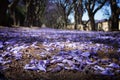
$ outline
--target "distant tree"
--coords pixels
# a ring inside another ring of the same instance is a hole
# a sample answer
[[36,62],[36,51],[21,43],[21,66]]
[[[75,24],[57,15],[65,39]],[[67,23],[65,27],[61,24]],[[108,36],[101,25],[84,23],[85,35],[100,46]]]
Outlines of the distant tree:
[[25,6],[18,5],[17,7],[16,5],[15,14],[16,22],[16,26],[24,26],[24,22],[26,14]]
[[90,24],[93,31],[96,29],[95,26],[95,21],[94,17],[97,11],[98,11],[103,7],[107,0],[84,0],[84,2],[86,10],[88,13]]
[[120,6],[118,6],[118,3],[120,3],[120,0],[110,0],[110,4],[111,12],[111,19],[110,17],[111,22],[110,20],[111,30],[114,31],[119,30],[119,22],[120,10]]
[[7,23],[6,19],[7,15],[7,11],[9,3],[9,1],[7,0],[0,0],[0,17],[1,15],[0,21],[0,25],[6,26],[7,25],[6,21]]
[[16,26],[17,24],[17,19],[19,18],[16,18],[16,7],[18,4],[20,0],[12,0],[8,7],[10,7],[8,9],[10,16],[11,17],[13,21],[12,25]]
[[59,16],[62,17],[60,18],[64,20],[62,20],[63,22],[63,26],[64,24],[63,28],[67,27],[68,20],[68,16],[69,16],[74,6],[74,3],[73,2],[75,1],[71,0],[56,0],[56,2],[55,2],[58,7],[59,13],[63,16]]
[[[22,7],[19,6],[18,4],[20,0],[12,0],[10,1],[10,0],[4,0],[0,2],[0,6],[2,6],[0,7],[0,14],[3,18],[0,19],[0,23],[1,25],[5,25],[5,26],[12,26],[12,25],[15,25],[15,26],[19,23],[19,24],[22,24],[23,23],[24,19],[20,20],[22,18],[22,14],[21,14],[23,11],[21,11],[21,9]],[[19,21],[20,20],[20,21]],[[20,23],[19,22],[20,22]],[[21,22],[22,22],[22,23]]]
[[30,27],[35,26],[41,26],[42,24],[42,20],[41,19],[43,18],[46,5],[46,1],[48,0],[25,0],[26,8],[26,12],[27,12],[25,20],[25,25],[28,26],[32,26]]
[[82,24],[82,17],[84,12],[83,1],[84,0],[73,0],[74,2],[74,14],[75,24],[74,28],[77,29],[77,25],[80,24]]
[[45,15],[44,13],[45,17],[45,24],[49,27],[55,28],[59,28],[58,25],[58,20],[60,16],[60,14],[57,6],[54,1],[55,0],[49,0],[47,3],[47,5],[45,11]]
[[0,25],[4,25],[8,24],[9,22],[7,23],[5,22],[7,22],[6,19],[7,21],[6,17],[10,17],[12,19],[7,20],[10,21],[10,23],[10,24],[16,26],[16,25],[20,26],[18,25],[23,25],[24,21],[25,21],[25,24],[24,25],[27,26],[41,26],[42,22],[45,22],[43,21],[44,15],[44,13],[46,5],[46,1],[49,1],[47,0],[0,0],[0,16],[4,17],[5,18],[1,18],[0,21]]

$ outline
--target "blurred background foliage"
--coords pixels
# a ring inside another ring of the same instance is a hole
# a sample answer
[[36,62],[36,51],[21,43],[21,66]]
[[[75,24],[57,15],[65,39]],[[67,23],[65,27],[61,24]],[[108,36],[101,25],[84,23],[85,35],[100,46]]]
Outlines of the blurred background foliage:
[[[80,24],[85,25],[83,20],[82,19],[84,13],[87,12],[88,14],[89,20],[85,22],[90,22],[90,23],[92,30],[95,30],[95,18],[94,18],[96,13],[103,7],[110,7],[110,11],[112,11],[109,13],[110,17],[109,18],[111,26],[111,30],[118,30],[119,23],[120,9],[120,0],[0,0],[0,25],[3,26],[15,27],[20,26],[32,27],[34,26],[41,27],[42,24],[44,24],[49,27],[52,28],[60,28],[65,29],[69,23],[70,25],[71,23],[71,19],[68,17],[72,14],[73,17],[74,15],[74,28],[77,29],[79,23]],[[107,9],[105,12],[106,13],[108,13]]]

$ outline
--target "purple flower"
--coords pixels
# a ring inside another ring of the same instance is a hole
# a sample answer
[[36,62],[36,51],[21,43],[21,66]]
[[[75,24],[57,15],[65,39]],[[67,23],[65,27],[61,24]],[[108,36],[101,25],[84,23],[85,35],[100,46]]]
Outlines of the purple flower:
[[112,63],[107,66],[114,68],[118,68],[119,70],[120,66],[119,65],[115,63]]
[[0,41],[0,49],[4,48],[2,47],[4,46],[2,41]]
[[30,66],[30,64],[26,64],[24,67],[24,69],[29,70],[38,70],[38,68],[34,65]]
[[43,60],[40,60],[37,65],[37,68],[42,71],[46,72],[46,66]]
[[111,69],[110,68],[106,68],[104,71],[100,72],[102,75],[107,75],[111,76],[115,74],[111,71]]
[[88,57],[90,56],[90,52],[83,52],[81,55],[81,56]]

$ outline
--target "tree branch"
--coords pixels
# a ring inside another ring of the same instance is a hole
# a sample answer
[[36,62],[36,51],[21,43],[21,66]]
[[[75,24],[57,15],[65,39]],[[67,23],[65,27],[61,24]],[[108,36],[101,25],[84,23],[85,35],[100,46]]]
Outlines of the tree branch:
[[8,7],[12,10],[16,7],[20,0],[13,0],[13,1]]
[[92,11],[93,11],[95,6],[95,1],[97,0],[93,0],[93,4],[91,10]]
[[100,9],[103,7],[107,0],[104,0],[101,4],[101,5],[97,7],[93,13],[94,14]]

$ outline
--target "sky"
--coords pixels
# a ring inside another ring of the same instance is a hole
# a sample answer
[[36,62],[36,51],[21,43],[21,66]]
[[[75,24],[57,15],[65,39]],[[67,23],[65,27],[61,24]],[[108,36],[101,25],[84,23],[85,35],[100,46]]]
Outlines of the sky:
[[[110,12],[110,7],[106,8],[106,6],[104,9],[104,7],[98,11],[95,15],[95,20],[110,19],[109,18],[110,15],[105,15],[105,12],[104,14],[105,10],[108,10],[109,14]],[[82,20],[88,20],[89,19],[88,16],[87,12],[83,14],[83,16]],[[74,17],[72,13],[69,17],[69,18],[73,24],[74,21]]]
[[[100,20],[105,19],[109,19],[109,15],[105,15],[105,13],[101,10],[99,11],[95,14],[95,20]],[[87,11],[83,16],[82,20],[88,20],[89,19],[88,16]]]
[[[108,19],[108,16],[106,14],[105,16],[102,10],[101,10],[99,11],[95,14],[95,20],[97,20]],[[89,19],[88,16],[87,12],[85,13],[84,14],[82,20],[88,20]],[[69,17],[72,23],[74,22],[74,16],[71,14]]]

